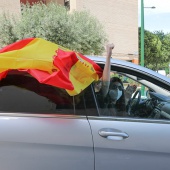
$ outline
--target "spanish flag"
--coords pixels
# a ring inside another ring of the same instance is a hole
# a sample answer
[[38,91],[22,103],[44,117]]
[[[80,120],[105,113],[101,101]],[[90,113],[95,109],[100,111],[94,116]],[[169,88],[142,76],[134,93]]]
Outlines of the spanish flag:
[[69,95],[73,96],[78,94],[91,84],[94,80],[98,80],[102,75],[102,70],[96,63],[79,53],[70,50],[51,42],[45,40],[40,38],[28,38],[19,41],[7,46],[0,50],[0,79],[5,78],[9,71],[12,70],[25,71],[27,72],[41,83],[50,85],[65,89]]

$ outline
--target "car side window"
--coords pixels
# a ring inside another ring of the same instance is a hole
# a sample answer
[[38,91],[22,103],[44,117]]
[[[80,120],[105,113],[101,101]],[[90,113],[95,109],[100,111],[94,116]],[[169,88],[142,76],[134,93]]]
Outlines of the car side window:
[[[170,92],[163,89],[150,82],[135,76],[123,73],[113,72],[113,71],[109,74],[111,74],[111,80],[108,92],[106,96],[103,96],[102,90],[102,85],[100,84],[101,88],[100,90],[97,88],[99,84],[103,82],[99,81],[94,83],[94,88],[97,101],[99,110],[99,115],[101,116],[126,117],[130,118],[151,119],[164,119],[169,120],[170,118],[170,97],[168,97],[168,94],[170,94]],[[116,82],[118,81],[119,83]]]
[[[67,92],[63,89],[48,85],[39,83],[37,80],[32,77],[28,75],[7,75],[7,77],[1,80],[0,83],[0,112],[8,112],[31,113],[40,113],[45,114],[43,113],[49,114],[47,113],[58,114],[81,115],[86,115],[87,108],[88,110],[89,108],[88,103],[85,97],[89,98],[87,97],[92,94],[89,87],[80,94],[75,96],[69,96]],[[93,105],[92,108],[96,108]],[[90,103],[93,104],[93,102]]]

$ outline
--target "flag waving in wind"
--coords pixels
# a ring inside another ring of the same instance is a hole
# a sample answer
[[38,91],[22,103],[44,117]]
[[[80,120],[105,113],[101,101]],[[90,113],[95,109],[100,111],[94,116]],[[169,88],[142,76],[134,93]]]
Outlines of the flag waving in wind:
[[45,40],[40,38],[26,38],[28,39],[21,40],[17,42],[7,46],[0,50],[0,79],[5,78],[9,71],[11,70],[26,71],[41,83],[50,85],[65,89],[72,96],[78,94],[88,86],[95,80],[98,80],[102,75],[102,70],[96,63],[79,53],[70,50],[51,42]]

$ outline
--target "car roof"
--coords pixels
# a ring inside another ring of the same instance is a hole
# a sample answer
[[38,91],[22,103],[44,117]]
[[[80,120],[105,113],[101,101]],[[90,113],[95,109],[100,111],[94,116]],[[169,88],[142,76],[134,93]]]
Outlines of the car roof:
[[[117,59],[113,59],[112,57],[111,61],[111,65],[114,66],[119,66],[124,68],[128,68],[128,69],[137,71],[138,72],[143,72],[141,73],[146,74],[152,76],[157,77],[157,79],[163,80],[165,83],[170,85],[170,78],[167,77],[158,73],[157,72],[152,70],[145,67],[143,67],[139,65],[135,64],[131,62],[126,61]],[[86,56],[90,59],[99,64],[103,64],[104,66],[106,59],[106,58],[102,56]]]

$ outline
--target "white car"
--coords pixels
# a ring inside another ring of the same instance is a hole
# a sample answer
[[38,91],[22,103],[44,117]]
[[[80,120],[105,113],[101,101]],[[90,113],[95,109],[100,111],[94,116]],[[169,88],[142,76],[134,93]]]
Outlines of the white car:
[[[38,83],[33,77],[29,76],[25,73],[19,74],[16,72],[12,72],[5,78],[0,81],[0,169],[3,170],[104,170],[109,170],[113,169],[120,170],[169,170],[170,164],[170,79],[151,70],[128,62],[116,60],[113,59],[111,69],[112,74],[121,78],[125,86],[129,84],[136,84],[138,90],[128,102],[126,113],[128,114],[111,116],[106,114],[102,116],[102,108],[100,108],[93,83],[79,95],[72,97],[67,94],[65,90],[51,86]],[[103,68],[105,63],[105,58],[97,57],[89,57]],[[141,94],[141,89],[144,89],[143,93],[145,94]]]

